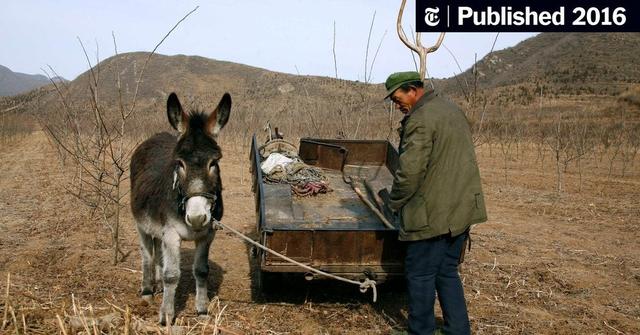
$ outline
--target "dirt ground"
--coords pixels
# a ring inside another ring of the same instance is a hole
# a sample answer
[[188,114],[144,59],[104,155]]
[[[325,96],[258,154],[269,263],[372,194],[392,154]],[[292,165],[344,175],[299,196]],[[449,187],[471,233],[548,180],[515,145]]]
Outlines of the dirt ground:
[[[640,330],[640,176],[637,163],[627,178],[611,178],[597,173],[586,176],[580,193],[576,189],[577,174],[566,174],[567,193],[559,197],[553,190],[555,176],[550,161],[542,167],[533,156],[511,162],[506,179],[500,155],[480,148],[479,155],[490,220],[472,230],[472,248],[461,271],[474,334],[639,334]],[[60,334],[56,313],[67,324],[78,309],[99,317],[128,307],[136,318],[155,323],[160,296],[151,305],[143,304],[138,295],[141,274],[137,237],[130,213],[126,210],[121,234],[123,248],[131,253],[122,263],[112,266],[108,229],[88,220],[89,212],[63,189],[69,177],[63,174],[56,154],[43,132],[38,131],[24,138],[0,146],[0,300],[3,323],[0,333],[16,331],[39,334]],[[288,288],[280,296],[263,296],[256,288],[255,267],[249,247],[229,232],[219,230],[210,253],[210,273],[211,314],[219,317],[219,329],[226,334],[387,334],[406,327],[406,295],[400,286],[379,286],[378,303],[372,303],[370,293],[361,294],[355,286],[327,283],[282,283]],[[246,152],[230,150],[223,142],[224,157],[221,163],[226,208],[223,222],[252,235],[255,229],[255,211]],[[178,325],[195,325],[194,284],[190,269],[194,245],[186,241],[183,245],[182,275],[177,296]]]

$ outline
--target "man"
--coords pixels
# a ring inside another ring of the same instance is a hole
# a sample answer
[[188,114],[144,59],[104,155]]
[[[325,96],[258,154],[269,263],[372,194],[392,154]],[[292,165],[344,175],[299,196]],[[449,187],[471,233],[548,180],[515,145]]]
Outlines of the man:
[[487,219],[478,167],[468,122],[463,112],[454,104],[444,99],[432,90],[425,90],[418,72],[401,72],[390,75],[385,84],[389,98],[405,115],[401,122],[399,154],[399,162],[390,194],[390,208],[400,213],[401,223],[399,239],[406,242],[405,274],[407,278],[409,302],[409,334],[432,334],[437,330],[434,313],[434,306],[436,291],[443,312],[444,324],[442,331],[446,334],[470,334],[470,327],[462,284],[458,272],[458,263],[472,224],[483,222]]

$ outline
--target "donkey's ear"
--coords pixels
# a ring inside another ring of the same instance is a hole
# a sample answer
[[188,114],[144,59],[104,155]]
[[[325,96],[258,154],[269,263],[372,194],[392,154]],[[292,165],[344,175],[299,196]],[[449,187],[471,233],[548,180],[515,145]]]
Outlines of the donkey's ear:
[[215,110],[209,115],[206,125],[207,130],[213,137],[217,137],[220,130],[225,126],[228,121],[230,113],[231,107],[231,97],[229,93],[225,93],[219,103]]
[[171,93],[168,98],[167,103],[167,113],[168,119],[173,128],[177,130],[181,133],[183,133],[186,131],[187,123],[187,116],[184,112],[177,96],[175,93]]

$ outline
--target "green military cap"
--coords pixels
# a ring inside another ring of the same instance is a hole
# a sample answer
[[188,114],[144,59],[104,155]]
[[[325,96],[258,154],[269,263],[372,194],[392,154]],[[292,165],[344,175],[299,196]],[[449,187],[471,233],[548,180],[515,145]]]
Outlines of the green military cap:
[[405,72],[397,72],[390,75],[385,82],[385,86],[387,90],[387,94],[385,97],[385,99],[391,96],[398,88],[404,84],[412,82],[421,81],[420,74],[415,71],[409,71]]

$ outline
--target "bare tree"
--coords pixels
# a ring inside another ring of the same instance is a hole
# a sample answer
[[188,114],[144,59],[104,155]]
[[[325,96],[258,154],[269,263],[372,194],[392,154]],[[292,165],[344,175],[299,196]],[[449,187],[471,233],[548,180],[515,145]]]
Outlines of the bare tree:
[[549,137],[547,137],[547,144],[553,153],[556,165],[556,191],[558,195],[562,194],[564,191],[564,172],[566,172],[566,166],[570,160],[569,149],[570,144],[569,127],[568,122],[564,119],[559,111],[558,111],[549,133]]
[[[579,176],[579,180],[578,189],[580,193],[582,191],[583,177],[583,169],[582,158],[594,150],[595,145],[594,126],[586,120],[583,113],[577,113],[570,131],[570,148],[573,152],[572,156],[575,161]],[[565,163],[565,172],[566,170],[566,165],[569,163]]]
[[397,32],[400,39],[408,48],[412,50],[419,55],[420,63],[420,69],[419,71],[421,79],[424,80],[428,77],[427,70],[427,64],[426,62],[428,54],[437,51],[441,44],[444,38],[445,34],[444,32],[440,33],[437,42],[432,46],[427,48],[422,45],[421,40],[421,36],[419,32],[416,35],[415,42],[411,44],[408,40],[402,27],[402,17],[404,9],[406,4],[406,0],[402,0],[397,19]]
[[541,170],[544,174],[544,162],[546,154],[546,139],[548,135],[548,127],[545,126],[543,122],[544,118],[543,117],[542,104],[543,106],[543,89],[544,88],[540,87],[540,91],[539,104],[536,114],[537,127],[532,132],[532,138],[537,150],[536,162],[540,161],[541,166]]
[[617,122],[607,127],[604,137],[605,143],[606,152],[608,153],[607,157],[609,161],[608,177],[610,178],[613,174],[613,168],[616,160],[621,153],[623,147],[625,126],[626,124],[624,120],[621,122]]
[[505,184],[508,184],[508,177],[509,163],[511,159],[511,153],[512,146],[514,142],[515,136],[515,124],[513,121],[512,115],[505,112],[501,110],[499,115],[500,119],[498,124],[496,124],[496,128],[494,131],[494,136],[495,136],[501,151],[503,162],[503,167]]
[[621,176],[625,177],[628,168],[632,167],[640,146],[640,125],[635,125],[635,127],[631,127],[627,125],[623,130],[622,147],[620,151],[622,167],[621,168]]
[[[480,146],[488,141],[487,137],[484,133],[484,124],[486,113],[488,101],[485,96],[483,100],[481,111],[479,119],[476,119],[476,115],[474,112],[468,119],[470,123],[470,127],[471,129],[473,142],[476,147]],[[473,111],[474,107],[471,108]]]
[[[128,190],[123,186],[128,177],[130,157],[137,143],[130,141],[132,128],[127,126],[134,117],[140,84],[145,70],[152,55],[177,26],[199,8],[197,7],[182,18],[162,39],[148,55],[142,70],[136,79],[136,86],[130,103],[126,103],[123,94],[118,62],[115,61],[115,81],[117,89],[117,107],[114,108],[100,96],[100,67],[92,65],[85,48],[80,40],[81,46],[89,67],[88,79],[88,104],[71,103],[66,92],[51,79],[60,98],[61,107],[46,119],[40,120],[45,131],[56,145],[70,157],[75,168],[72,182],[67,185],[67,191],[81,201],[91,209],[92,217],[99,217],[101,222],[110,230],[113,253],[113,264],[117,263],[129,254],[120,249],[119,236],[121,217],[121,210],[125,207]],[[116,40],[113,34],[114,51],[118,55]]]

